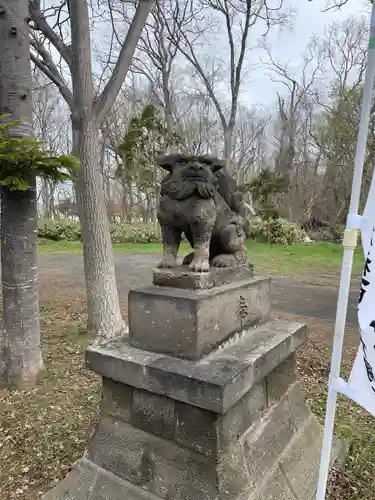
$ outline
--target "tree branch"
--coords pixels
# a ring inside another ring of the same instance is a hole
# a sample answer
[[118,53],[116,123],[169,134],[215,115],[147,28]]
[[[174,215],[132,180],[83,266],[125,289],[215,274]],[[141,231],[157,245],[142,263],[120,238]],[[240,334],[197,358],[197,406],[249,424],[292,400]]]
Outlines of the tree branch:
[[97,122],[100,126],[113,105],[122,86],[129,68],[141,33],[146,23],[148,15],[154,0],[144,0],[139,2],[133,19],[128,31],[117,61],[110,78],[98,99],[95,101],[94,106]]
[[70,51],[63,41],[55,32],[45,19],[40,9],[40,0],[29,0],[29,13],[32,20],[35,26],[35,30],[39,31],[49,40],[59,53],[68,65],[71,69],[72,60]]
[[53,61],[51,56],[45,48],[42,42],[35,37],[33,37],[30,42],[30,47],[34,49],[39,56],[43,59],[40,59],[30,50],[31,61],[57,86],[61,94],[71,110],[72,110],[73,106],[73,95],[68,85],[63,78],[57,68]]
[[[165,24],[170,38],[176,46],[179,51],[187,60],[192,66],[198,74],[202,82],[206,88],[206,90],[216,109],[224,130],[227,128],[227,121],[224,112],[216,95],[215,94],[214,87],[211,82],[203,67],[200,63],[197,57],[192,43],[186,34],[187,28],[185,13],[187,7],[186,3],[182,11],[182,15],[179,15],[179,9],[176,8],[176,12],[174,14],[174,25],[175,29],[172,30],[170,24],[165,17]],[[177,2],[177,7],[179,7],[179,2]],[[200,34],[195,37],[199,38]],[[191,23],[193,19],[189,19]]]
[[240,52],[235,71],[235,75],[234,82],[232,90],[232,107],[230,120],[232,127],[234,125],[238,103],[239,92],[241,80],[241,76],[243,63],[246,51],[247,42],[250,24],[252,0],[247,0],[246,4],[245,23],[241,38],[241,45]]

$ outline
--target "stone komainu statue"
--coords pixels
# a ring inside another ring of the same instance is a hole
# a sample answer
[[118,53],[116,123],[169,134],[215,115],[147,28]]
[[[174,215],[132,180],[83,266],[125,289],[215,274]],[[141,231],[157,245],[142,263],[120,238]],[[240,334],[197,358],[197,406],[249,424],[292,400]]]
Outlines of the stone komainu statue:
[[176,259],[182,233],[184,233],[194,251],[185,257],[183,264],[189,266],[190,270],[198,272],[209,270],[210,265],[217,267],[229,267],[247,262],[247,254],[245,244],[249,224],[246,215],[246,208],[236,183],[224,168],[224,162],[216,158],[207,156],[190,156],[179,154],[175,154],[159,158],[157,164],[169,172],[161,184],[160,202],[158,209],[158,219],[162,230],[163,248],[163,258],[158,267],[171,268],[177,266]]

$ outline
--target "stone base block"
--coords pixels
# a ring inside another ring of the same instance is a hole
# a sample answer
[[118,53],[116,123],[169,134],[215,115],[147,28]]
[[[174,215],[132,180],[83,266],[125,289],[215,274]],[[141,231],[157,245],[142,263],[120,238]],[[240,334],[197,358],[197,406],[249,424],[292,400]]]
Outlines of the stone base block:
[[212,500],[222,498],[227,500],[236,499],[239,493],[249,487],[248,476],[244,460],[244,455],[239,444],[235,444],[217,459],[204,456],[200,453],[183,448],[176,443],[153,435],[124,422],[106,416],[102,416],[88,447],[88,458],[101,467],[128,481],[161,497],[176,500],[194,500],[200,498],[206,500]]
[[[95,432],[89,443],[87,456],[78,462],[71,473],[55,488],[45,495],[44,500],[159,500],[313,500],[316,490],[322,434],[322,428],[305,403],[298,383],[294,383],[277,404],[263,410],[245,432],[239,431],[230,445],[214,456],[207,456],[203,450],[193,452],[189,439],[181,445],[174,439],[154,435],[122,420],[102,413]],[[341,449],[336,441],[332,461],[339,456]],[[196,419],[196,433],[203,423]],[[236,420],[232,416],[227,422],[228,426]],[[178,416],[175,420],[175,433]]]
[[101,409],[101,414],[122,421],[156,436],[173,441],[178,445],[182,447],[209,457],[217,457],[230,448],[233,443],[256,421],[267,406],[266,385],[264,381],[256,384],[233,406],[223,415],[209,410],[183,403],[161,395],[153,394],[148,391],[133,388],[127,385],[104,378],[103,383]]
[[130,343],[133,347],[189,359],[199,359],[235,333],[254,325],[261,324],[268,320],[270,316],[270,278],[255,278],[203,290],[186,290],[168,287],[151,286],[130,291],[129,296],[129,329]]
[[163,286],[186,289],[199,290],[209,289],[226,284],[248,279],[253,277],[253,265],[248,264],[225,268],[211,268],[209,272],[201,273],[189,271],[188,266],[181,266],[171,269],[157,269],[153,270],[153,284],[159,286]]
[[124,480],[108,471],[100,467],[86,458],[81,458],[74,466],[72,471],[53,489],[43,496],[43,500],[160,500],[160,498],[129,482]]
[[[315,500],[317,487],[323,431],[322,427],[311,413],[309,417],[297,431],[274,463],[268,468],[268,472],[256,486],[250,496],[246,495],[240,500]],[[331,458],[331,464],[335,463],[342,464],[347,450],[340,440],[334,440]]]
[[[147,393],[138,394],[132,405],[130,423],[104,413],[106,408],[102,406],[101,418],[88,446],[88,458],[102,468],[161,497],[173,500],[218,499],[232,500],[261,488],[267,475],[278,466],[288,483],[294,484],[296,499],[308,498],[315,485],[314,480],[319,457],[319,448],[322,429],[305,403],[299,384],[295,383],[287,391],[278,403],[267,408],[264,384],[259,384],[234,407],[223,415],[162,398],[147,413],[145,404],[139,405],[139,399],[147,400]],[[168,426],[159,425],[163,421],[170,422]],[[142,405],[141,415],[137,414]],[[150,425],[153,420],[157,426]]]
[[274,320],[256,328],[244,331],[239,338],[234,338],[209,355],[197,361],[182,359],[139,349],[130,345],[126,337],[114,339],[103,345],[90,347],[86,352],[87,367],[109,379],[181,402],[225,415],[253,387],[268,376],[269,396],[271,401],[288,383],[288,378],[293,376],[286,369],[284,376],[281,371],[272,377],[271,372],[289,358],[307,340],[307,329],[305,325],[278,320]]

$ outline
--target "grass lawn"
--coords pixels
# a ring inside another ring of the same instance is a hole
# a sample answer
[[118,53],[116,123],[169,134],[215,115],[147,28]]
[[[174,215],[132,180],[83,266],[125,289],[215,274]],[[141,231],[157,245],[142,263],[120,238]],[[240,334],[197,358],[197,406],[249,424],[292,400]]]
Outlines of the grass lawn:
[[[257,270],[257,274],[282,274],[287,275],[306,274],[311,272],[325,274],[336,273],[340,270],[343,252],[341,245],[326,243],[317,243],[302,245],[272,245],[264,244],[253,241],[247,241],[250,258]],[[82,252],[82,244],[77,242],[53,241],[42,240],[39,246],[39,253]],[[156,254],[161,252],[162,248],[161,244],[113,244],[114,252],[150,253]],[[356,250],[353,266],[353,272],[358,275],[363,268],[364,262],[362,250],[359,246]],[[190,248],[188,244],[182,244],[180,251],[181,256],[188,253]]]

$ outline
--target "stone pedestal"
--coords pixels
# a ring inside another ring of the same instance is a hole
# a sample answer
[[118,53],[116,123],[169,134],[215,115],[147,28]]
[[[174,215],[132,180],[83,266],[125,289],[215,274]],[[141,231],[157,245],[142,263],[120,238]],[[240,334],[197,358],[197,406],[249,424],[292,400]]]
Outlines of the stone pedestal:
[[[153,286],[131,291],[129,295],[129,337],[118,338],[87,350],[87,366],[103,377],[102,396],[99,422],[89,442],[87,452],[65,479],[45,496],[45,500],[141,500],[147,499],[190,500],[313,500],[316,486],[322,429],[306,404],[295,375],[295,352],[307,339],[306,325],[270,319],[270,279],[252,277],[239,270],[232,270],[232,281],[227,283],[228,270],[200,276],[180,269],[173,272],[155,271]],[[340,455],[340,446],[337,442],[333,459]]]

